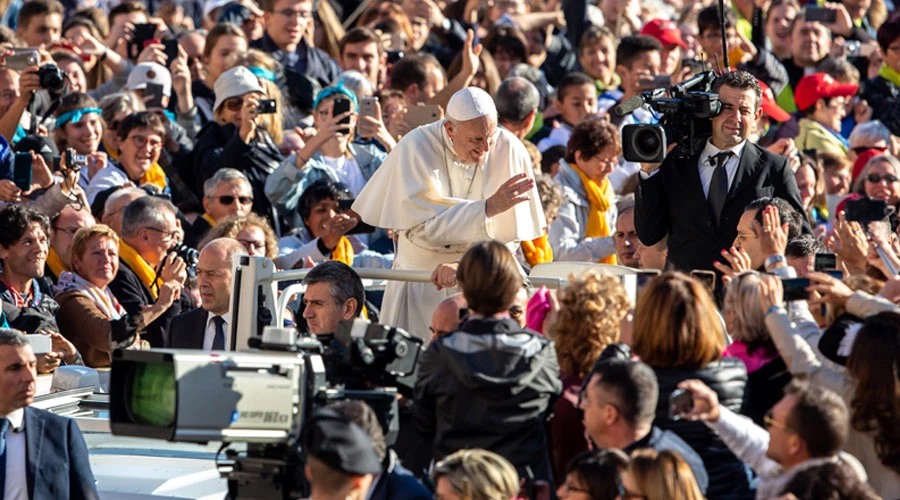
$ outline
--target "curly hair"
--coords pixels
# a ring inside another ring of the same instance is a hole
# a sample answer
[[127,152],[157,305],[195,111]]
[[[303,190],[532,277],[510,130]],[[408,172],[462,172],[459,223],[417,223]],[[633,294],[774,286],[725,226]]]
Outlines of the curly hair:
[[261,229],[265,235],[266,257],[274,260],[278,255],[277,237],[268,221],[264,218],[252,212],[243,217],[232,216],[226,219],[217,224],[212,228],[198,245],[198,249],[202,249],[206,244],[218,238],[223,237],[237,239],[238,234],[246,227],[251,226],[255,226]]
[[628,298],[618,278],[595,270],[589,270],[580,277],[571,279],[568,285],[561,291],[559,296],[560,308],[555,322],[551,329],[551,335],[555,343],[562,376],[585,377],[602,351],[609,345],[618,341],[620,336],[619,325],[630,307]]

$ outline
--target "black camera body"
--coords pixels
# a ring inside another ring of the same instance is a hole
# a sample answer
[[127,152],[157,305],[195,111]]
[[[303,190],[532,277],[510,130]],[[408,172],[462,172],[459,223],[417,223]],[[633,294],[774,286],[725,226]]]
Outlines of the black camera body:
[[64,152],[64,163],[68,169],[77,170],[88,167],[88,160],[87,156],[77,154],[73,148],[67,148]]
[[189,246],[182,241],[180,241],[169,251],[175,252],[177,256],[183,259],[189,269],[195,269],[199,261],[199,251]]
[[[716,77],[714,72],[708,71],[699,74],[679,84],[666,89],[657,89],[641,93],[640,100],[662,116],[658,125],[626,125],[622,131],[623,156],[627,161],[653,163],[662,161],[666,156],[667,144],[677,144],[671,153],[680,159],[698,155],[703,149],[707,140],[712,133],[712,125],[710,119],[721,113],[721,103],[716,93],[710,92]],[[617,107],[615,112],[621,116],[628,113],[628,101],[622,105]],[[627,110],[623,113],[622,106]],[[670,97],[664,97],[667,92]]]
[[54,64],[45,64],[39,68],[37,73],[39,78],[41,88],[45,89],[53,93],[60,93],[64,90],[67,78],[67,74]]

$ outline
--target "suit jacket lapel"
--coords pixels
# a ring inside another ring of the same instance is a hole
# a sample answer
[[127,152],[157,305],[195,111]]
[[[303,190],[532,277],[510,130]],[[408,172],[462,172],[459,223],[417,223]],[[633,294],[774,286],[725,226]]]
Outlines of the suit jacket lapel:
[[34,494],[36,478],[39,463],[44,431],[44,420],[40,415],[38,411],[30,407],[26,407],[24,413],[26,445],[26,466],[27,486],[30,498],[34,498]]
[[745,144],[735,177],[729,189],[729,192],[725,202],[725,208],[748,184],[746,181],[754,176],[760,167],[760,156],[757,150],[749,142]]
[[208,313],[204,308],[197,308],[195,312],[196,327],[194,329],[194,337],[193,344],[199,349],[203,349],[203,346],[206,332]]

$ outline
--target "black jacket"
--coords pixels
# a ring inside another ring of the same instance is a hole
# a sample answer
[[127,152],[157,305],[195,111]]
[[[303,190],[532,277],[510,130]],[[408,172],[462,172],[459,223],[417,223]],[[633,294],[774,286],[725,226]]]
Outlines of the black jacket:
[[873,110],[873,118],[881,121],[890,131],[894,135],[900,135],[900,89],[890,81],[880,76],[865,81],[862,85],[859,92],[860,96],[867,101],[869,105]]
[[[109,288],[130,317],[140,315],[144,307],[153,304],[155,300],[150,291],[124,261],[120,260],[119,269],[117,275],[109,285]],[[169,325],[173,318],[180,314],[182,310],[191,308],[190,300],[186,294],[182,294],[181,298],[177,300],[158,318],[147,326],[142,338],[148,341],[153,348],[168,347],[168,331]]]
[[271,137],[265,130],[258,127],[256,137],[249,146],[241,140],[236,126],[232,124],[221,125],[211,121],[200,132],[195,149],[195,171],[198,177],[195,189],[199,197],[203,196],[203,183],[222,168],[234,168],[244,173],[249,179],[254,196],[253,211],[260,215],[268,218],[276,229],[272,206],[265,194],[265,180],[284,159]]
[[384,469],[373,486],[368,500],[429,500],[433,498],[430,491],[407,469],[402,465],[396,453],[388,448],[384,463]]
[[521,475],[529,465],[537,479],[552,481],[545,429],[545,422],[556,398],[562,390],[556,353],[552,342],[533,331],[523,329],[512,319],[477,318],[464,321],[459,331],[430,344],[419,364],[419,376],[415,389],[415,422],[422,435],[433,439],[435,462],[460,449],[483,448],[499,454],[511,462]]
[[723,499],[753,499],[754,495],[750,487],[747,468],[727,447],[713,430],[703,423],[684,420],[669,420],[669,395],[677,388],[677,384],[686,379],[699,379],[717,393],[721,405],[736,412],[741,410],[747,379],[746,368],[741,360],[727,357],[696,370],[681,368],[654,368],[659,384],[659,399],[654,424],[661,428],[673,431],[693,448],[701,456],[709,476],[709,485],[707,496],[710,500]]
[[[722,210],[720,224],[716,227],[703,191],[698,168],[699,156],[677,161],[673,156],[666,158],[659,170],[649,179],[641,179],[636,193],[635,224],[638,236],[644,245],[653,245],[668,235],[668,263],[677,270],[688,271],[697,269],[714,270],[713,261],[723,261],[721,250],[732,246],[737,234],[737,225],[747,205],[760,197],[777,197],[787,200],[799,213],[803,211],[795,178],[786,158],[775,155],[754,144],[746,142],[735,177]],[[804,232],[812,232],[807,226]]]
[[172,319],[169,327],[168,342],[167,346],[172,348],[183,349],[203,349],[203,344],[207,327],[208,311],[199,307],[180,314]]

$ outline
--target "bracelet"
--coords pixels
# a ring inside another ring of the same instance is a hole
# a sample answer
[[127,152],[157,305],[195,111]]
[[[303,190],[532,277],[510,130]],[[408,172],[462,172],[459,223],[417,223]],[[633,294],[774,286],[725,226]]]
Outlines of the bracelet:
[[786,258],[782,255],[774,255],[768,258],[767,258],[764,264],[764,269],[769,270],[773,266],[779,263],[787,263]]
[[102,55],[99,57],[98,62],[100,62],[105,61],[108,55],[109,49],[108,47],[104,47],[104,51]]
[[785,311],[784,307],[781,305],[774,304],[766,311],[766,316],[774,312],[780,312]]

